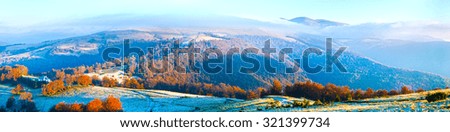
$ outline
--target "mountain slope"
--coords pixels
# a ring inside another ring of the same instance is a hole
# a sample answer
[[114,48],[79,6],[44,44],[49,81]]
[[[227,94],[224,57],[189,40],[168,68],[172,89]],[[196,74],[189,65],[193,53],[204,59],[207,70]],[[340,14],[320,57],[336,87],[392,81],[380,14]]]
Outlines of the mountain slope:
[[[284,67],[290,67],[295,63],[294,60],[300,58],[302,51],[309,47],[317,47],[323,50],[324,40],[292,38],[288,39],[275,36],[251,35],[235,35],[224,32],[196,32],[190,33],[168,32],[142,31],[136,30],[120,30],[116,31],[107,31],[85,36],[43,42],[20,50],[13,48],[4,52],[5,56],[2,61],[1,65],[12,64],[23,64],[29,67],[31,73],[50,71],[48,70],[85,65],[91,65],[97,62],[103,62],[101,54],[104,49],[110,47],[122,47],[122,41],[127,38],[132,39],[132,46],[145,49],[149,47],[164,46],[170,46],[165,44],[174,40],[182,40],[182,44],[195,41],[195,46],[203,49],[211,47],[215,47],[222,51],[226,51],[230,48],[237,47],[241,49],[251,47],[261,48],[267,39],[271,39],[273,47],[279,51],[282,48],[292,47],[294,51],[285,62],[276,62],[277,55],[272,56],[272,65],[278,68],[279,73],[268,73],[261,69],[255,73],[251,74],[239,73],[238,65],[246,67],[252,65],[241,61],[239,56],[233,56],[233,74],[227,74],[223,71],[217,74],[202,73],[189,75],[186,82],[202,82],[218,84],[224,83],[241,87],[245,89],[254,89],[258,87],[270,87],[272,79],[276,78],[286,83],[292,83],[295,81],[302,81],[310,79],[323,84],[332,83],[339,85],[347,85],[354,89],[359,88],[365,89],[369,87],[376,89],[397,89],[404,85],[408,85],[414,88],[421,87],[425,89],[450,86],[448,79],[436,75],[420,72],[389,67],[352,53],[346,52],[339,58],[349,72],[339,72],[335,70],[331,73],[322,72],[315,74],[306,73],[301,70],[294,74],[288,74],[283,72]],[[320,56],[311,56],[310,65],[324,65],[325,61],[325,55]],[[263,59],[262,54],[257,54],[253,57],[262,63]],[[202,59],[196,60],[196,65],[201,65]]]

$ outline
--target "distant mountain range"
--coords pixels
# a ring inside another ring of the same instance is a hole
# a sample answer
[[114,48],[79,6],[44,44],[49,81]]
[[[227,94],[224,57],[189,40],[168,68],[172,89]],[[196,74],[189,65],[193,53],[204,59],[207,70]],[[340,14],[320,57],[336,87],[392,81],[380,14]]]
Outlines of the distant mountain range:
[[349,25],[347,24],[338,22],[322,19],[314,19],[306,17],[295,17],[297,18],[288,19],[282,18],[280,19],[286,20],[297,23],[309,26],[325,27],[332,26],[340,26]]

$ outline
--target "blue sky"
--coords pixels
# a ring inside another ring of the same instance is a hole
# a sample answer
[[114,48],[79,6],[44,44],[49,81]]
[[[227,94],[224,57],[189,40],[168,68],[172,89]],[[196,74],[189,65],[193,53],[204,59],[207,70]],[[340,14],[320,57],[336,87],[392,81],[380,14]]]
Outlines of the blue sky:
[[352,0],[273,0],[174,0],[81,0],[0,0],[0,26],[24,26],[42,23],[58,21],[65,21],[73,19],[94,17],[103,15],[126,14],[149,15],[179,14],[186,15],[203,15],[208,14],[227,15],[271,21],[281,17],[286,18],[291,18],[299,16],[306,16],[314,18],[323,18],[353,24],[372,22],[422,21],[437,21],[450,22],[450,2],[446,0]]

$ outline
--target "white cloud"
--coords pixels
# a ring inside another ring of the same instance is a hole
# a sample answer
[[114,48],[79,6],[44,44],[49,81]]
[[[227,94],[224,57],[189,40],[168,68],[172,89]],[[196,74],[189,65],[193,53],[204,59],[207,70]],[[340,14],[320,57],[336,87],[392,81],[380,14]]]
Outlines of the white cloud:
[[407,22],[385,23],[370,23],[355,25],[344,26],[338,27],[332,27],[321,30],[324,35],[343,38],[371,38],[390,39],[394,39],[414,41],[432,41],[441,40],[450,41],[450,23],[446,23],[435,21],[416,21],[412,22]]

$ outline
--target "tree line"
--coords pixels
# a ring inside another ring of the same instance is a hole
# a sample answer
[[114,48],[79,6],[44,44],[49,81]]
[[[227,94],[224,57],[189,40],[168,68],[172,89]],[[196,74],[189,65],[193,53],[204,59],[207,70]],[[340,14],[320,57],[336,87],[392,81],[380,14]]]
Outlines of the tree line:
[[294,97],[303,97],[314,100],[319,100],[323,102],[336,102],[356,100],[368,98],[384,97],[401,94],[408,94],[416,92],[423,92],[426,90],[419,88],[415,91],[410,88],[406,86],[402,86],[400,90],[392,90],[388,91],[384,89],[374,90],[372,88],[368,88],[365,90],[358,89],[356,90],[352,90],[347,86],[338,86],[330,83],[324,86],[322,84],[309,81],[301,82],[297,82],[292,85],[287,84],[284,88],[281,82],[275,79],[273,82],[273,86],[270,89],[270,94],[279,95],[284,95]]
[[123,111],[122,104],[119,98],[117,98],[111,95],[109,95],[106,99],[102,100],[96,98],[91,101],[85,105],[86,104],[78,103],[73,103],[69,104],[67,103],[61,102],[57,104],[50,109],[50,112],[121,112]]
[[[115,66],[121,65],[120,60],[116,60],[112,62],[100,63],[96,64],[98,68],[95,70],[89,71],[94,66],[81,66],[74,68],[69,68],[58,70],[53,70],[46,74],[51,78],[55,79],[55,80],[43,86],[42,91],[42,95],[51,96],[69,89],[75,86],[80,87],[92,86],[115,87],[119,87],[139,89],[156,89],[173,91],[178,92],[195,94],[212,96],[245,99],[251,99],[260,98],[262,94],[260,93],[267,93],[265,89],[261,88],[257,90],[245,90],[239,87],[230,85],[223,83],[215,84],[183,81],[193,76],[186,74],[182,74],[172,71],[162,74],[153,74],[147,73],[143,75],[134,74],[133,70],[127,70],[127,76],[138,76],[143,78],[137,78],[123,77],[121,84],[116,78],[105,76],[100,79],[97,75],[89,76],[85,75],[85,73],[98,72],[99,74],[101,70],[109,69]],[[127,63],[131,63],[129,60]]]
[[[137,76],[141,78],[123,78],[121,84],[116,78],[104,76],[102,79],[95,75],[89,76],[85,73],[101,73],[102,70],[109,69],[122,64],[120,60],[116,59],[111,62],[100,63],[90,66],[80,66],[73,68],[68,68],[57,70],[53,70],[44,74],[55,80],[42,86],[42,94],[46,96],[51,96],[60,93],[73,87],[101,86],[106,87],[120,87],[140,89],[156,89],[195,94],[222,97],[244,99],[256,99],[270,94],[275,95],[283,95],[295,97],[303,97],[314,100],[319,100],[327,102],[334,101],[346,101],[377,97],[385,97],[390,95],[405,94],[425,91],[420,88],[416,91],[404,86],[399,91],[395,90],[388,91],[386,90],[373,90],[372,88],[352,90],[347,86],[337,86],[330,83],[324,86],[321,84],[310,81],[300,82],[295,82],[293,85],[289,84],[284,85],[276,79],[273,80],[273,85],[267,89],[262,87],[252,90],[245,90],[237,86],[233,86],[223,83],[215,84],[191,81],[195,80],[196,76],[189,74],[182,74],[175,71],[168,71],[162,74],[153,74],[149,72],[145,72],[142,74],[135,74],[134,70],[128,69],[127,76]],[[28,75],[28,70],[26,66],[18,65],[12,67],[8,66],[0,67],[1,80],[13,81],[19,79],[21,75]],[[18,93],[23,92],[19,85],[11,92]],[[131,60],[126,59],[126,65],[134,65]]]

